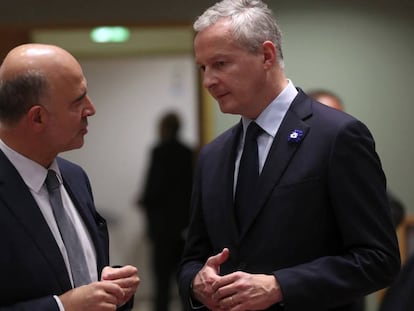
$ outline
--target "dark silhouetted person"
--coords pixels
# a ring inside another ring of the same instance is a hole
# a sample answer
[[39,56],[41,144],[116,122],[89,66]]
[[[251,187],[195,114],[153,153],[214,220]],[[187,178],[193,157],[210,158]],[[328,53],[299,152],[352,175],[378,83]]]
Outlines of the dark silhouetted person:
[[389,287],[385,293],[380,305],[379,311],[410,311],[414,310],[414,254],[411,254],[406,261],[403,266],[396,281]]
[[193,173],[193,151],[179,139],[180,119],[176,113],[166,113],[159,122],[159,143],[153,148],[143,194],[139,202],[145,210],[147,218],[148,234],[152,244],[152,250],[151,263],[153,268],[154,282],[154,311],[169,311],[173,282],[176,274],[179,261],[184,245],[184,236],[188,223]]
[[[414,254],[409,254],[408,258],[403,265],[401,270],[397,278],[386,291],[380,303],[379,311],[410,311],[414,310]],[[391,194],[389,194],[390,206],[393,219],[395,226],[398,227],[404,219],[405,215],[405,208],[401,202]]]

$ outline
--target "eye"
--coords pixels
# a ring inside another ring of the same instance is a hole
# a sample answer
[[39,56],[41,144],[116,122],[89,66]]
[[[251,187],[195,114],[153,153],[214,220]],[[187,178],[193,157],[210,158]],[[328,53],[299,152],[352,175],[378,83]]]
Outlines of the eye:
[[217,61],[216,63],[216,67],[219,68],[223,67],[225,64],[225,62],[223,61]]
[[200,65],[199,68],[200,71],[205,72],[205,70],[206,66],[204,65]]

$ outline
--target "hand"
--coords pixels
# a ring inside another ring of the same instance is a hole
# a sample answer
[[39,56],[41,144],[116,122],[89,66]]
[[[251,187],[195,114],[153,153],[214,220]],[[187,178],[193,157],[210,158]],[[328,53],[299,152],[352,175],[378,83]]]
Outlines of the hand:
[[214,284],[222,277],[219,275],[220,265],[224,263],[228,259],[229,255],[229,250],[224,247],[223,251],[216,255],[208,258],[205,264],[202,268],[196,275],[193,281],[192,285],[194,298],[206,306],[209,310],[217,310],[219,307],[219,301],[212,298],[215,291],[212,286]]
[[112,311],[116,310],[118,303],[124,300],[124,293],[121,287],[115,283],[107,282],[93,282],[93,283],[75,288],[65,293],[59,297],[64,307],[65,311],[77,311],[81,310],[96,311]]
[[218,302],[218,304],[221,310],[243,311],[246,310],[263,310],[283,300],[282,293],[279,284],[273,275],[253,274],[238,271],[222,277],[213,284],[212,289],[214,291],[213,300]]
[[123,291],[124,295],[122,300],[118,302],[118,306],[122,306],[124,304],[133,297],[140,282],[140,278],[138,276],[136,267],[128,265],[122,267],[116,268],[108,266],[102,270],[101,279],[103,281],[109,281],[114,283],[120,286]]

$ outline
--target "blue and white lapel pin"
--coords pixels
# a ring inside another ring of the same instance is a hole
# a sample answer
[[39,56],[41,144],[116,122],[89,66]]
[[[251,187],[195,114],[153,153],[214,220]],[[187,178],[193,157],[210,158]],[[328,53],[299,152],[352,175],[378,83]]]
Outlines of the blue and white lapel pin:
[[296,143],[300,142],[303,136],[303,131],[296,129],[295,129],[289,134],[288,141],[288,142],[292,143]]

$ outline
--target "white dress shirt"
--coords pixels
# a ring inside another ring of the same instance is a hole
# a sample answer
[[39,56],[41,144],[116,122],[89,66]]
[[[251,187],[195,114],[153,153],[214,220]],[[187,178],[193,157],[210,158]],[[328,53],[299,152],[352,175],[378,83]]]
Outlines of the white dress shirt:
[[253,121],[254,121],[264,130],[257,138],[258,147],[259,171],[261,173],[271,146],[278,130],[291,104],[298,93],[298,91],[290,80],[288,80],[288,84],[284,90],[267,106],[257,118],[256,120],[252,120],[244,117],[242,117],[243,130],[243,134],[238,145],[235,165],[234,178],[234,194],[235,191],[241,156],[243,151],[244,141],[248,125]]

